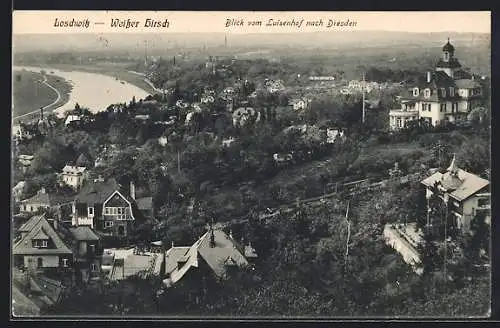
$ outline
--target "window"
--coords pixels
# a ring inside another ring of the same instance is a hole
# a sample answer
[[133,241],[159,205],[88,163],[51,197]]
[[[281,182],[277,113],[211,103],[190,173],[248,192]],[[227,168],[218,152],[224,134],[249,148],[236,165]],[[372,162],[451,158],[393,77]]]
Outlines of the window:
[[48,244],[47,240],[33,240],[32,242],[32,246],[35,248],[47,248],[47,244]]
[[109,228],[113,226],[114,222],[112,221],[105,221],[104,223],[104,227],[107,228]]
[[64,267],[68,267],[68,259],[62,259],[63,268]]
[[445,88],[441,88],[441,93],[442,97],[446,97],[446,89]]
[[422,111],[431,111],[431,104],[423,103],[422,106]]
[[488,199],[486,198],[480,198],[482,199],[478,199],[478,207],[482,207],[488,205]]
[[38,258],[37,261],[37,267],[39,268],[43,267],[43,260],[42,258]]
[[449,88],[450,97],[453,97],[454,95],[454,88],[452,87]]
[[92,263],[91,266],[91,270],[92,272],[96,272],[97,270],[98,269],[96,264],[94,263]]
[[414,88],[413,91],[413,96],[415,96],[415,97],[419,95],[419,89],[418,88]]
[[431,95],[431,91],[428,87],[426,90],[425,88],[424,94],[425,98],[429,98]]
[[402,126],[402,122],[400,118],[398,118],[397,121],[397,126],[400,127]]
[[94,207],[88,207],[88,216],[94,216]]
[[441,103],[440,106],[440,112],[446,112],[446,107],[447,107],[446,103]]

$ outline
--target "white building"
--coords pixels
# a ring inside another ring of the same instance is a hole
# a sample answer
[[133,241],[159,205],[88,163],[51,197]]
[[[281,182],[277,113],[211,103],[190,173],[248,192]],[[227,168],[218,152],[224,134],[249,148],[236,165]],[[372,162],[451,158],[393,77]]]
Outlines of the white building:
[[445,202],[449,210],[456,218],[454,225],[463,231],[469,231],[471,221],[479,211],[487,211],[488,218],[490,214],[490,209],[491,195],[489,189],[489,181],[478,176],[458,168],[454,157],[450,165],[444,173],[436,172],[421,182],[425,186],[427,199],[429,199],[433,193],[437,192],[439,197]]
[[458,59],[454,57],[455,48],[448,41],[443,48],[443,57],[437,64],[434,72],[427,72],[426,76],[404,91],[400,98],[402,102],[402,108],[391,110],[389,116],[391,130],[396,130],[406,127],[406,123],[412,119],[422,119],[433,126],[446,122],[452,122],[466,118],[468,113],[475,107],[476,107],[483,96],[481,84],[476,80],[473,75],[462,69]]
[[87,172],[85,167],[82,167],[66,165],[63,169],[61,175],[62,182],[76,190],[76,189],[81,188],[80,187],[87,178],[88,176],[88,172]]

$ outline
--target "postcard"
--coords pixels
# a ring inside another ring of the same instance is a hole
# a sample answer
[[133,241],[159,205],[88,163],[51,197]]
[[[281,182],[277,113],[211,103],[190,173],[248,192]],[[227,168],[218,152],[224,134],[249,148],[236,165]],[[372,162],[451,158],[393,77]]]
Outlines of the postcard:
[[491,53],[490,12],[353,12],[13,11],[11,233],[11,319],[73,320],[77,318],[117,320],[126,318],[258,320],[370,318],[487,318],[490,314],[491,274],[491,195],[490,191]]

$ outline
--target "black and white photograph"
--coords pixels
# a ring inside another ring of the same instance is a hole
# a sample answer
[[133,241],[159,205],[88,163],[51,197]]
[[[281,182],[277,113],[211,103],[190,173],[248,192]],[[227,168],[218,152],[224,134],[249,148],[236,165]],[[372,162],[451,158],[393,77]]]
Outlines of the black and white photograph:
[[99,318],[212,319],[237,320],[383,318],[488,318],[491,314],[491,16],[489,11],[384,12],[78,11],[12,11],[12,34],[10,320]]

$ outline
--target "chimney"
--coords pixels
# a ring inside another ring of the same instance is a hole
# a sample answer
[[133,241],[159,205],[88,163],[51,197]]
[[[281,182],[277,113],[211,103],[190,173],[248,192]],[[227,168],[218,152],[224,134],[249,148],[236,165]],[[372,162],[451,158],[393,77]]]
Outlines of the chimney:
[[45,188],[43,186],[39,191],[40,194],[45,194],[46,192]]
[[174,248],[174,241],[171,242],[171,247]]
[[43,120],[44,116],[44,110],[42,106],[40,109],[40,120]]
[[135,200],[136,199],[135,186],[134,182],[132,181],[130,181],[130,196],[133,197],[131,198]]
[[430,83],[431,81],[431,72],[429,71],[427,71],[427,83]]

